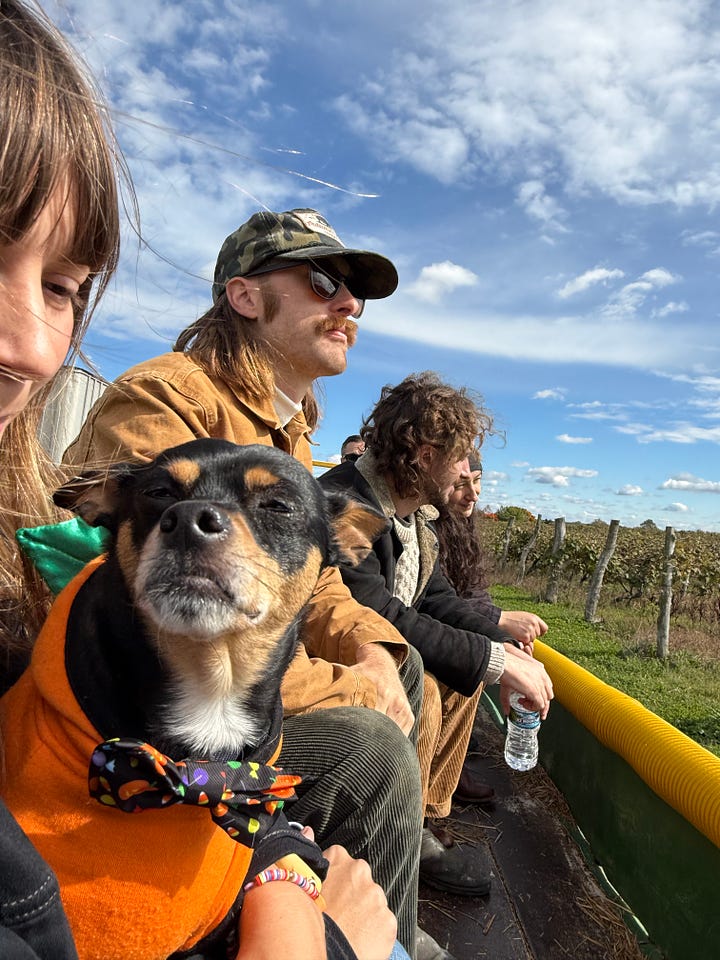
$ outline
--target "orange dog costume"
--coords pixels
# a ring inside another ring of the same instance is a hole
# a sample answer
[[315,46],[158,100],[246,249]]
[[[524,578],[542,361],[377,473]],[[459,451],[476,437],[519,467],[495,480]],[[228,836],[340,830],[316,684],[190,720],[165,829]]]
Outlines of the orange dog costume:
[[[88,765],[103,734],[93,727],[73,692],[66,670],[66,628],[72,602],[104,558],[92,562],[61,592],[37,641],[28,670],[0,701],[5,757],[2,797],[20,824],[58,876],[62,897],[81,960],[164,960],[176,951],[190,950],[206,938],[231,936],[237,920],[238,901],[254,851],[233,839],[211,819],[208,809],[180,805],[128,815],[92,799],[88,792]],[[272,754],[261,762],[272,763],[280,749],[277,741]]]

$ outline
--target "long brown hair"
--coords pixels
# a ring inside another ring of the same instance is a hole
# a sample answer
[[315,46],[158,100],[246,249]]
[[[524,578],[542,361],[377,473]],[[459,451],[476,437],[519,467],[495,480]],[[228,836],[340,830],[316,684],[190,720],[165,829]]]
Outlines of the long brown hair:
[[[0,246],[19,242],[28,233],[52,197],[59,191],[75,214],[74,234],[69,258],[90,265],[91,274],[81,288],[76,308],[70,356],[75,356],[95,304],[104,291],[119,258],[119,234],[118,172],[129,182],[106,117],[106,110],[92,82],[69,45],[40,9],[22,0],[2,0],[0,7]],[[58,515],[48,495],[58,475],[37,441],[37,427],[44,403],[55,385],[53,380],[5,430],[0,443],[0,672],[28,649],[46,612],[47,595],[37,577],[24,566],[13,537],[18,527],[52,521]]]
[[434,523],[439,543],[439,563],[442,571],[460,597],[468,598],[476,589],[488,587],[488,580],[484,555],[477,534],[474,515],[465,517],[454,513],[447,508]]
[[[177,352],[187,352],[211,376],[219,378],[230,385],[241,386],[244,394],[252,401],[263,403],[273,399],[275,386],[274,362],[276,358],[271,345],[256,335],[256,321],[239,313],[231,304],[224,290],[210,309],[181,332],[173,348]],[[320,417],[320,410],[312,384],[302,401],[304,414],[311,431],[316,428]],[[264,277],[255,278],[261,286],[266,319],[271,320],[277,305],[272,298],[272,291],[262,286]]]

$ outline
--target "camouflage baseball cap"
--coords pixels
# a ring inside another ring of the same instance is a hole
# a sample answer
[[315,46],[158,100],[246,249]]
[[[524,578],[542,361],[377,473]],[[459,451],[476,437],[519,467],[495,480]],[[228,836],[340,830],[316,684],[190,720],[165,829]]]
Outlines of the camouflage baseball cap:
[[342,278],[353,295],[364,300],[385,298],[397,288],[398,278],[396,268],[390,260],[377,253],[346,248],[326,219],[313,209],[302,208],[280,213],[265,211],[258,212],[225,239],[217,259],[212,290],[213,301],[217,300],[229,280],[236,276],[253,276],[317,260],[324,260],[326,269],[338,278]]

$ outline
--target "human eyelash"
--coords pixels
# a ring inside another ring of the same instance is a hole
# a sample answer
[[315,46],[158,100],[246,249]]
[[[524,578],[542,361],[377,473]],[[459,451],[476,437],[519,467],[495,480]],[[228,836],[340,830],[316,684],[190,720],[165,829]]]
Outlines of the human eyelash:
[[44,287],[52,295],[69,304],[77,321],[83,313],[86,307],[86,299],[81,291],[83,287],[79,287],[76,291],[62,284],[51,281],[44,281]]
[[73,290],[63,284],[46,280],[43,283],[44,287],[54,295],[72,301],[77,295],[76,291]]

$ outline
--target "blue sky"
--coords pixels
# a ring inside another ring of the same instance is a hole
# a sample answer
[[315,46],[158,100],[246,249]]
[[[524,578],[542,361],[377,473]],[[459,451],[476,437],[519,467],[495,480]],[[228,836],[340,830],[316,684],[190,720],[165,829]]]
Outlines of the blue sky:
[[140,198],[142,245],[128,229],[121,271],[89,334],[87,349],[100,373],[110,380],[134,363],[170,348],[178,331],[208,307],[214,259],[225,236],[256,210],[314,206],[328,218],[348,246],[378,249],[397,264],[401,283],[392,298],[367,305],[346,374],[323,382],[325,415],[317,435],[316,458],[332,460],[345,436],[355,431],[385,385],[424,368],[481,393],[507,438],[486,444],[483,505],[520,504],[545,517],[639,523],[648,518],[683,529],[720,530],[720,341],[717,322],[720,257],[720,5],[704,0],[514,0],[402,0],[242,2],[231,0],[56,1],[45,8],[90,62],[106,98]]

